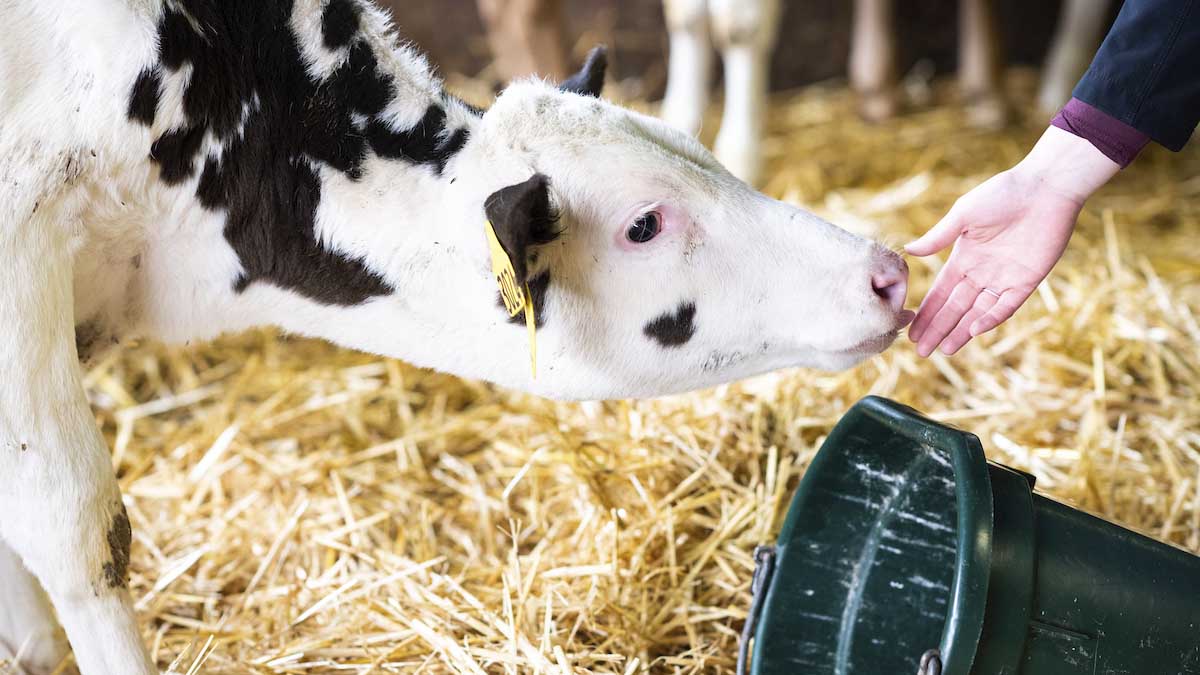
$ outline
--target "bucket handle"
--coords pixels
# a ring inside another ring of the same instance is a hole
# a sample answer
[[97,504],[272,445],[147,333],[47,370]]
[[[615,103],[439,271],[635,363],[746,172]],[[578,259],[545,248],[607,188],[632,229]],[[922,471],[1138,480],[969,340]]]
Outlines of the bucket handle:
[[773,573],[777,554],[776,547],[771,545],[759,545],[754,551],[755,567],[751,583],[752,603],[742,631],[739,647],[736,670],[737,675],[747,675],[749,664],[749,655],[750,643],[754,636]]

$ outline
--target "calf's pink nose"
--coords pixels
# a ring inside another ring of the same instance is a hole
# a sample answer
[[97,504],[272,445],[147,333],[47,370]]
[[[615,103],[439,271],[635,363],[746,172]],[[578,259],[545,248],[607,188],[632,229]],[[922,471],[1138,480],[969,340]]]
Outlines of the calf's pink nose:
[[907,265],[903,259],[898,256],[891,254],[883,259],[871,277],[872,291],[891,308],[893,312],[900,313],[903,309],[906,298],[908,275]]

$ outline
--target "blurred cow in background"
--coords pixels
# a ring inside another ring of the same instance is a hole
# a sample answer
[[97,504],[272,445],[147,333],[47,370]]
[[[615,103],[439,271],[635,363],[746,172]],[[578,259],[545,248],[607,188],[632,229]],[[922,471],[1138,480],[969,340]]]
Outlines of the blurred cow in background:
[[[1008,107],[1004,99],[1002,44],[996,29],[995,6],[993,0],[961,0],[959,16],[959,81],[969,123],[986,129],[1003,125],[1008,117]],[[894,23],[894,0],[856,0],[849,73],[851,84],[860,97],[860,115],[868,121],[881,121],[894,115],[900,106],[898,96]],[[1044,69],[1038,104],[1045,113],[1052,114],[1069,99],[1073,88],[1092,60],[1107,24],[1111,0],[1065,0]]]
[[[779,30],[782,0],[663,0],[670,43],[669,80],[661,111],[665,121],[692,134],[698,133],[709,102],[714,46],[723,58],[726,90],[723,122],[714,147],[718,159],[738,177],[752,184],[758,180],[762,166],[761,142],[766,116],[770,58]],[[478,0],[501,77],[507,79],[535,73],[559,78],[567,69],[563,0]],[[856,0],[848,69],[851,86],[859,94],[859,114],[874,123],[892,117],[901,109],[894,0]],[[1005,125],[1010,111],[1003,90],[1004,62],[993,0],[959,0],[959,81],[969,123],[986,129]],[[1049,115],[1069,99],[1072,88],[1091,61],[1107,23],[1111,0],[1065,0],[1046,64],[1038,102]]]
[[496,70],[505,81],[535,73],[559,82],[569,75],[567,54],[566,25],[563,9],[563,0],[478,0],[479,10],[487,31],[488,42],[494,58]]
[[[859,94],[859,114],[868,121],[882,121],[895,115],[900,107],[894,22],[895,0],[856,0],[851,51],[849,61],[849,77],[852,88]],[[985,127],[1001,127],[1007,119],[1008,111],[1003,95],[1003,63],[1000,40],[995,27],[992,0],[961,0],[959,6],[959,80],[961,93],[966,103],[969,124]]]
[[1108,27],[1113,0],[1064,0],[1054,38],[1045,63],[1038,100],[1039,107],[1046,114],[1053,115],[1069,100],[1076,84],[1088,68]]

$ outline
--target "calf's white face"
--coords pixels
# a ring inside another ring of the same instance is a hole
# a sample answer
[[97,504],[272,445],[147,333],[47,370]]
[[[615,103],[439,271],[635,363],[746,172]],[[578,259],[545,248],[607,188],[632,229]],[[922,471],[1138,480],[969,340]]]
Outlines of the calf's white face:
[[[526,381],[527,359],[520,340],[509,358],[522,366],[511,383],[493,374],[489,379],[555,397],[590,398],[658,395],[704,387],[784,367],[846,368],[886,348],[912,314],[903,310],[907,269],[899,256],[796,208],[765,197],[730,175],[697,141],[657,120],[590,97],[531,82],[511,86],[484,115],[465,150],[456,175],[470,208],[485,210],[534,295],[539,321],[537,379]],[[520,316],[510,331],[524,339]],[[492,297],[492,312],[504,312]]]

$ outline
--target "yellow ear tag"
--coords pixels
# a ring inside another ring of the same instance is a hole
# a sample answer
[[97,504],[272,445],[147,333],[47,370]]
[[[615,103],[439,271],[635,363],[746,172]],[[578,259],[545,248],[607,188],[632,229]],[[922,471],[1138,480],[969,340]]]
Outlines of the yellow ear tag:
[[507,253],[500,243],[490,220],[485,220],[485,226],[491,257],[493,274],[498,284],[503,303],[510,316],[514,317],[524,310],[529,337],[531,365],[533,375],[536,379],[536,322],[531,294],[527,284],[518,285],[515,270]]

